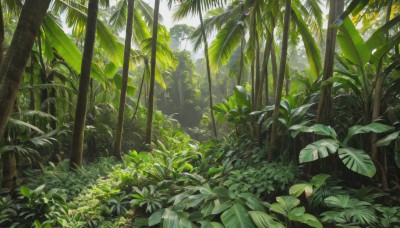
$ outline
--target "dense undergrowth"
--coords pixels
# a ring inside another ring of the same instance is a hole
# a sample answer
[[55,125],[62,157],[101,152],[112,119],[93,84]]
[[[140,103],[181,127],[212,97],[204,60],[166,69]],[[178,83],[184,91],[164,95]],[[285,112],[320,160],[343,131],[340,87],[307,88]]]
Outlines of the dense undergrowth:
[[174,139],[176,144],[170,142],[167,147],[151,152],[140,152],[133,150],[123,156],[123,163],[118,163],[112,158],[102,158],[73,172],[68,171],[67,160],[57,165],[52,164],[46,167],[42,176],[32,172],[29,177],[22,180],[22,185],[9,196],[0,198],[0,227],[146,227],[150,226],[175,227],[297,227],[306,225],[312,227],[394,227],[400,225],[400,208],[396,199],[374,187],[366,187],[350,188],[336,176],[321,174],[308,178],[302,167],[284,163],[267,163],[260,150],[252,146],[251,142],[241,147],[233,139],[223,142],[210,141],[206,143],[200,144],[181,134]]

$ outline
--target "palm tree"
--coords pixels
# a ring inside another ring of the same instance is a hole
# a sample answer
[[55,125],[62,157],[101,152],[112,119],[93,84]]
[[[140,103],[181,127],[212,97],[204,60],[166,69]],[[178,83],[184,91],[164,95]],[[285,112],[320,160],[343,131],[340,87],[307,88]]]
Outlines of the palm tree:
[[154,13],[153,25],[152,46],[150,64],[150,83],[148,105],[146,130],[146,134],[145,143],[149,146],[150,151],[151,149],[152,135],[152,126],[153,112],[154,106],[153,108],[154,98],[154,84],[155,80],[156,60],[157,43],[158,27],[158,20],[159,10],[160,0],[155,0]]
[[122,135],[124,118],[124,114],[126,95],[127,84],[128,80],[129,66],[129,62],[131,50],[132,29],[133,23],[133,16],[134,0],[128,0],[128,11],[126,29],[125,43],[124,58],[122,78],[123,78],[120,97],[120,103],[118,116],[118,120],[115,138],[114,143],[114,155],[117,159],[121,160],[121,151]]
[[273,158],[276,146],[277,140],[278,121],[279,115],[281,98],[282,94],[283,84],[286,68],[287,50],[288,46],[289,32],[291,5],[291,0],[285,0],[285,13],[283,29],[282,45],[279,72],[275,94],[275,99],[274,110],[272,118],[272,125],[269,152],[268,157],[268,161],[271,162]]
[[[2,141],[9,117],[15,104],[18,91],[22,81],[24,70],[28,62],[33,45],[43,19],[50,3],[50,0],[46,0],[38,2],[34,0],[26,0],[21,12],[20,17],[11,42],[9,50],[6,55],[4,61],[5,64],[1,64],[0,69],[0,137],[0,141]],[[5,173],[16,175],[15,157],[9,157],[4,163],[6,166]],[[11,181],[4,187],[12,187],[15,176],[7,178]]]
[[[212,123],[214,136],[217,137],[217,133],[215,120],[213,110],[212,86],[210,65],[208,45],[202,11],[210,8],[214,6],[222,5],[223,0],[180,0],[176,2],[180,3],[178,8],[174,15],[177,19],[186,17],[189,14],[198,14],[200,22],[201,37],[203,42],[204,48],[204,52],[206,63],[207,77],[208,83],[209,99],[209,103],[210,115]],[[169,4],[172,5],[172,0],[169,0]]]
[[[326,81],[333,76],[333,70],[334,58],[336,43],[336,39],[337,29],[331,26],[334,22],[342,13],[344,9],[344,0],[330,0],[330,6],[328,24],[326,43],[326,47],[324,65],[322,81]],[[319,99],[318,110],[316,119],[316,123],[319,123],[327,125],[331,123],[332,116],[331,85],[326,85],[321,88],[320,101]]]
[[79,83],[79,87],[77,104],[76,108],[75,119],[72,142],[72,147],[70,157],[70,169],[73,169],[82,164],[83,145],[84,135],[84,131],[86,119],[87,103],[87,98],[90,80],[90,75],[92,64],[93,53],[95,40],[98,6],[99,0],[89,0],[87,19],[86,27],[86,31],[83,54],[82,62],[81,67],[81,74]]

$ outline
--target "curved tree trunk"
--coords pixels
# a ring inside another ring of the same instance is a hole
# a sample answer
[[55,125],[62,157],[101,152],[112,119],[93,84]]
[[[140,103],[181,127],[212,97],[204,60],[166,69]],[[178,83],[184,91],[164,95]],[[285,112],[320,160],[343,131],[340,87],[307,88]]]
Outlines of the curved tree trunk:
[[200,5],[199,7],[199,17],[201,25],[201,29],[204,43],[204,53],[206,61],[207,76],[208,80],[209,96],[209,104],[210,114],[213,128],[213,132],[216,139],[217,137],[217,133],[215,120],[213,111],[213,107],[212,88],[211,73],[209,59],[208,50],[208,46],[207,39],[204,26],[202,14]]
[[89,0],[88,13],[87,18],[85,39],[81,69],[81,73],[80,77],[77,104],[76,108],[74,128],[73,133],[71,154],[70,155],[70,163],[69,165],[70,169],[74,169],[82,164],[83,147],[84,139],[84,130],[86,121],[87,103],[88,94],[93,53],[95,40],[95,36],[97,20],[98,6],[99,0]]
[[[333,76],[334,56],[336,44],[336,39],[337,29],[331,26],[338,17],[342,14],[344,7],[344,0],[330,0],[330,6],[328,23],[326,44],[326,48],[324,64],[323,76],[322,81],[326,81]],[[332,110],[331,85],[324,85],[321,89],[320,99],[319,101],[316,122],[317,123],[328,125],[331,124],[333,116],[332,115]]]
[[159,10],[160,0],[155,0],[154,14],[153,25],[152,46],[151,54],[150,67],[150,83],[148,103],[147,122],[145,143],[148,145],[150,150],[151,150],[152,135],[152,123],[154,107],[154,90],[155,78],[156,56],[157,39],[158,29],[158,22]]
[[120,98],[120,103],[118,116],[118,120],[115,138],[114,141],[114,155],[118,160],[122,160],[121,153],[122,136],[124,119],[125,102],[126,98],[126,94],[128,79],[129,67],[129,63],[131,47],[132,32],[133,20],[133,16],[134,0],[128,0],[128,12],[126,30],[125,42],[124,59],[123,65],[122,84]]
[[277,85],[275,97],[275,101],[274,108],[271,133],[270,143],[269,147],[268,160],[270,163],[274,157],[274,153],[276,149],[277,138],[278,122],[282,92],[284,79],[286,70],[285,71],[286,66],[287,54],[289,34],[290,17],[291,7],[291,0],[285,0],[285,13],[283,29],[282,48],[281,54],[279,74],[277,80]]

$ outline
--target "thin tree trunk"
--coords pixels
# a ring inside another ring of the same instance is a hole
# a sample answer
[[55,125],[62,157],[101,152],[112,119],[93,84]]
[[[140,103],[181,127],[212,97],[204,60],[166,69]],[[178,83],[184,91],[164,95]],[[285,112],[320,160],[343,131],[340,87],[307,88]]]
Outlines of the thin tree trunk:
[[264,51],[262,67],[261,74],[262,79],[261,82],[260,89],[260,93],[264,92],[263,91],[262,89],[264,85],[265,91],[264,89],[265,95],[265,99],[264,104],[267,104],[269,99],[269,89],[268,74],[268,70],[269,56],[271,51],[273,38],[273,34],[270,34],[266,42]]
[[[336,44],[336,39],[337,29],[331,26],[336,19],[342,14],[344,7],[344,0],[330,0],[330,6],[328,23],[326,45],[326,50],[325,54],[324,67],[322,81],[326,81],[333,76],[334,56]],[[332,110],[331,85],[324,85],[321,89],[320,99],[319,101],[316,122],[317,123],[328,125],[332,122],[333,115],[332,114]]]
[[152,123],[154,107],[154,88],[155,78],[156,56],[157,37],[158,31],[158,20],[159,10],[160,0],[155,0],[154,14],[153,25],[152,46],[151,54],[150,67],[150,86],[149,90],[148,107],[147,118],[146,137],[145,142],[149,147],[150,151],[151,149],[152,135]]
[[244,36],[242,36],[241,41],[240,47],[241,49],[240,62],[239,71],[237,79],[237,85],[241,85],[242,77],[243,73],[244,61],[244,46],[245,40]]
[[199,15],[201,26],[202,33],[204,44],[204,53],[206,61],[207,76],[208,80],[209,100],[209,105],[211,120],[212,121],[213,131],[215,138],[217,138],[217,133],[215,120],[213,111],[213,107],[212,88],[211,74],[210,65],[208,51],[208,46],[207,39],[203,22],[201,7],[199,7]]
[[18,91],[22,81],[24,71],[30,56],[31,51],[36,37],[43,19],[46,14],[47,9],[50,3],[50,0],[44,0],[40,1],[34,0],[26,0],[21,12],[19,20],[11,43],[0,69],[0,77],[1,81],[0,88],[0,139],[3,138],[6,126],[17,96]]
[[[1,66],[3,59],[3,54],[4,56],[3,52],[4,38],[5,38],[4,33],[5,33],[4,24],[3,13],[1,0],[0,3],[0,66]],[[0,75],[0,79],[1,81],[1,77]]]
[[[384,79],[385,76],[382,71],[383,57],[382,57],[379,63],[376,75],[375,91],[373,103],[372,122],[378,119],[381,114],[381,104],[383,91]],[[378,150],[377,143],[378,137],[376,133],[371,133],[371,157],[374,162],[378,167],[380,171],[382,184],[382,188],[387,191],[388,187],[387,172],[385,168],[379,160],[378,155]],[[388,5],[387,9],[386,18],[386,22],[390,21],[391,8],[393,1],[391,0]]]
[[269,147],[268,160],[270,163],[273,159],[276,148],[277,138],[278,122],[282,92],[284,79],[286,70],[285,71],[286,66],[287,54],[289,34],[290,17],[291,7],[291,0],[285,0],[285,13],[283,30],[282,47],[279,72],[276,91],[275,100],[274,110],[273,115],[270,143]]
[[[131,124],[133,120],[136,116],[139,106],[141,96],[144,83],[145,78],[145,74],[146,70],[144,69],[141,82],[138,96],[136,106],[134,112],[130,121],[129,124]],[[148,61],[149,60],[145,59],[145,68],[149,67],[148,66]]]
[[31,110],[35,110],[35,100],[34,87],[33,89],[34,83],[34,55],[32,51],[31,54],[31,72],[29,86],[30,84],[29,95],[30,93],[29,108]]
[[[41,83],[43,84],[47,84],[47,75],[45,62],[44,62],[42,49],[41,36],[40,31],[37,37],[37,41],[39,54],[39,60],[41,68],[40,69],[40,75]],[[43,88],[41,89],[40,98],[40,110],[47,113],[48,109],[48,105],[44,102],[46,102],[48,98],[48,93],[47,88]]]
[[116,133],[114,143],[114,155],[118,160],[122,160],[121,153],[122,136],[124,119],[125,102],[126,98],[126,94],[128,79],[129,67],[129,63],[131,47],[132,32],[133,20],[133,16],[134,0],[128,0],[128,12],[126,30],[125,42],[124,59],[123,67],[122,82],[119,111],[118,118]]
[[[55,99],[57,95],[56,94],[56,89],[52,87],[50,90],[49,96],[52,100],[53,99],[49,104],[49,114],[55,117],[56,117],[56,103]],[[57,127],[57,122],[55,119],[51,119],[50,122],[51,127],[54,131]],[[53,85],[54,81],[54,78],[56,73],[54,72],[53,72],[49,74],[49,80]]]
[[87,106],[88,94],[90,79],[90,75],[93,55],[95,39],[96,28],[97,22],[98,6],[99,0],[89,0],[88,10],[88,14],[86,26],[86,30],[81,70],[77,103],[75,116],[74,131],[73,129],[72,147],[70,157],[70,163],[69,165],[70,169],[74,169],[82,164],[83,147],[84,139],[84,131],[86,120]]
[[273,93],[275,97],[276,91],[276,87],[278,75],[277,63],[276,58],[276,54],[274,45],[274,41],[272,44],[271,53],[271,62],[272,68],[273,84]]

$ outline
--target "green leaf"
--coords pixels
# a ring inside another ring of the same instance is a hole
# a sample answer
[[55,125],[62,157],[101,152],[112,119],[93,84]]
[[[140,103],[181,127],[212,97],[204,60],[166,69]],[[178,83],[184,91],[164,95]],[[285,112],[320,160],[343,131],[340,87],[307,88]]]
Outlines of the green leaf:
[[381,46],[374,52],[370,61],[372,63],[378,63],[383,56],[392,49],[392,48],[400,43],[400,32],[397,32],[394,36],[390,37],[385,43],[385,44]]
[[314,186],[319,187],[323,185],[330,176],[329,174],[325,174],[321,173],[323,174],[318,174],[313,177],[312,178],[310,181]]
[[355,172],[368,177],[372,177],[376,174],[376,169],[374,164],[368,154],[367,154],[362,150],[357,149],[349,147],[345,147],[347,148],[339,148],[338,153],[340,158],[347,168]]
[[254,227],[254,226],[248,214],[248,212],[242,204],[236,203],[232,206],[232,207],[227,210],[221,215],[221,219],[223,223],[226,228],[250,228]]
[[249,214],[255,224],[257,228],[266,228],[270,227],[279,228],[284,228],[285,226],[279,222],[273,217],[264,212],[258,211],[248,211]]
[[148,226],[153,226],[160,223],[163,215],[164,213],[164,209],[160,209],[162,210],[159,210],[151,214],[151,215],[148,219]]
[[318,135],[325,136],[329,136],[336,140],[337,136],[337,135],[334,129],[329,126],[324,125],[320,124],[316,124],[308,128],[303,129],[303,132],[311,132]]
[[180,220],[177,213],[169,208],[166,208],[164,213],[162,217],[164,219],[163,224],[163,228],[180,228],[179,221]]
[[358,125],[352,126],[349,130],[347,135],[344,141],[343,140],[343,145],[347,145],[347,144],[351,137],[352,137],[357,134],[369,133],[370,132],[378,133],[382,133],[393,130],[394,128],[394,127],[379,123],[373,123],[363,126]]
[[341,26],[338,27],[339,32],[337,36],[337,39],[341,49],[344,56],[353,63],[362,68],[370,59],[371,54],[368,46],[366,46],[362,37],[350,19],[346,18]]
[[292,19],[295,23],[297,26],[298,31],[300,34],[302,38],[306,52],[312,75],[314,80],[316,80],[319,76],[322,70],[322,68],[320,50],[314,38],[314,36],[310,31],[309,27],[303,19],[302,15],[300,13],[297,9],[296,7],[292,7]]
[[386,36],[390,30],[392,28],[396,26],[397,26],[400,21],[400,15],[398,15],[387,22],[372,34],[368,40],[367,39],[366,44],[369,48],[372,53],[373,51],[373,50],[385,45],[387,43],[386,40]]
[[55,22],[51,16],[46,16],[43,21],[42,28],[46,35],[46,38],[49,42],[57,51],[60,56],[67,62],[69,66],[77,72],[80,73],[81,67],[82,55],[78,48],[75,45],[71,39],[66,35],[61,27]]
[[24,186],[23,185],[20,189],[21,195],[25,196],[25,197],[29,198],[30,194],[30,189],[28,187]]
[[330,196],[324,199],[325,204],[329,207],[334,208],[339,208],[344,209],[349,207],[349,203],[350,197],[349,195],[338,195],[334,196]]
[[250,193],[242,193],[238,195],[240,196],[239,197],[243,199],[248,207],[253,210],[260,211],[264,212],[265,210],[265,209],[262,203],[261,203],[259,198],[254,195]]
[[381,139],[377,141],[377,145],[378,147],[383,146],[388,146],[393,140],[397,139],[400,133],[400,131],[395,131],[397,132],[392,133]]
[[296,184],[290,187],[289,192],[290,195],[294,195],[294,196],[298,197],[305,191],[311,192],[312,194],[313,189],[311,184],[307,183],[302,183],[300,184]]
[[219,200],[214,200],[214,206],[212,210],[212,214],[219,214],[224,211],[231,207],[232,205],[232,203],[230,201],[224,202],[221,203]]
[[308,162],[318,160],[316,159],[324,158],[336,152],[340,145],[338,141],[331,139],[324,139],[317,141],[310,144],[300,151],[299,158],[300,163]]

